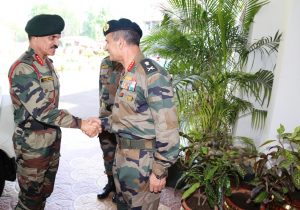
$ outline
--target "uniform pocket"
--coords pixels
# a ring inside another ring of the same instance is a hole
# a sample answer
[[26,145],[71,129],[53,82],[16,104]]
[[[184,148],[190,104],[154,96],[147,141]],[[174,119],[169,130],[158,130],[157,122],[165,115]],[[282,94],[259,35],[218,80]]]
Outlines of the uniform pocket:
[[149,175],[150,175],[153,163],[153,153],[146,150],[132,149],[118,149],[116,153],[115,160],[115,164],[114,168],[117,173],[118,179],[122,185],[123,189],[130,189],[130,191],[146,191],[149,187],[148,180],[149,182]]
[[41,82],[41,87],[42,87],[45,94],[46,94],[46,98],[48,98],[50,102],[53,102],[54,100],[55,95],[54,92],[55,88],[54,87],[53,81],[49,80],[51,81],[47,81]]
[[49,92],[54,91],[54,86],[53,81],[44,81],[46,82],[41,82],[41,85],[42,87],[45,92]]
[[130,109],[136,111],[137,106],[136,102],[136,98],[137,96],[136,92],[126,91],[128,90],[122,89],[119,94],[120,104],[125,107]]
[[18,182],[21,188],[26,191],[30,191],[33,195],[37,195],[41,193],[42,188],[41,187],[44,181],[44,180],[45,169],[43,170],[35,168],[33,167],[35,166],[29,167],[30,161],[26,160],[25,162],[23,159],[19,159],[17,163],[17,170],[18,178]]
[[37,181],[38,177],[37,174],[38,169],[35,168],[31,168],[27,167],[24,161],[25,160],[19,159],[17,162],[17,172],[19,175],[22,181],[26,182],[25,183],[34,181],[33,182]]
[[49,130],[43,130],[39,131],[31,132],[29,136],[26,138],[25,142],[34,150],[41,150],[41,154],[43,154],[45,151],[46,153],[45,149],[51,147],[49,146],[53,145],[56,139],[56,132],[54,129],[51,133]]

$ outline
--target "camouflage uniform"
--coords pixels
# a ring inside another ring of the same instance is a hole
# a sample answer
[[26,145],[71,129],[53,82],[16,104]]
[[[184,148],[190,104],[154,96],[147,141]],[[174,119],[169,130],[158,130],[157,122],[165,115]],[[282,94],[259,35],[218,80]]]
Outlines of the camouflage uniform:
[[[111,62],[107,56],[102,61],[100,69],[99,86],[99,94],[100,104],[99,117],[106,117],[111,114],[113,103],[114,105],[115,96],[119,82],[122,69],[123,71],[123,66],[120,64],[115,62]],[[103,131],[99,136],[100,145],[103,152],[103,157],[104,161],[105,171],[108,176],[108,179],[112,179],[112,169],[113,163],[116,147],[116,139],[115,135],[107,131]],[[114,180],[109,180],[108,182],[112,181],[112,185]]]
[[54,70],[51,60],[47,58],[45,64],[30,47],[12,66],[9,71],[10,89],[10,93],[14,109],[14,119],[16,126],[13,137],[14,149],[15,149],[17,165],[17,177],[20,188],[19,199],[16,209],[35,210],[44,209],[46,198],[49,197],[53,190],[55,177],[58,169],[60,153],[61,131],[59,127],[78,128],[80,127],[81,120],[71,115],[65,110],[58,110],[59,96],[59,83],[58,78]]
[[118,199],[127,205],[119,205],[117,209],[158,209],[160,194],[151,193],[149,190],[149,177],[152,172],[159,176],[165,173],[170,166],[175,162],[178,156],[179,148],[179,144],[178,121],[176,113],[176,107],[174,103],[171,79],[167,72],[155,62],[149,59],[144,59],[144,55],[138,54],[133,63],[122,78],[118,89],[112,114],[109,118],[102,119],[102,124],[109,130],[117,134],[118,146],[116,150],[114,166],[113,169]]

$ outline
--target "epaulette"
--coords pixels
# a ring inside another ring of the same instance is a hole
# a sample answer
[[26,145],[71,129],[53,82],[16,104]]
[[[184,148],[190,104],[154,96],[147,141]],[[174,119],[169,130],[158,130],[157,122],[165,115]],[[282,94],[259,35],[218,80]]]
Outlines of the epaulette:
[[35,72],[36,73],[39,80],[41,79],[42,75],[39,71],[37,67],[33,64],[33,51],[27,51],[24,56],[15,62],[12,66],[9,73],[9,77],[10,87],[12,84],[12,76],[16,67],[21,63],[24,63],[30,66],[32,66]]
[[124,69],[122,64],[118,62],[115,62],[113,68],[115,70],[119,71]]
[[156,67],[153,63],[151,59],[145,58],[147,59],[144,59],[140,62],[145,71],[147,75],[158,71],[158,69]]
[[19,60],[23,63],[25,63],[31,66],[33,62],[33,58],[32,54],[33,56],[33,51],[26,51],[25,55]]

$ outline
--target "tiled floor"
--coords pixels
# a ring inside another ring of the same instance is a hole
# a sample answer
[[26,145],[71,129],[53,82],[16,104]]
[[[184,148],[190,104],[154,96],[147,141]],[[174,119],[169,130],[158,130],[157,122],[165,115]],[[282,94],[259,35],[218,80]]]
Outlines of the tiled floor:
[[[62,129],[63,133],[62,142],[61,159],[56,181],[54,192],[47,201],[45,210],[115,210],[116,206],[111,201],[111,197],[101,201],[97,200],[96,196],[99,189],[103,188],[107,181],[105,176],[101,150],[97,138],[87,138],[81,131],[73,129]],[[62,88],[61,104],[62,108],[66,108],[72,113],[83,118],[97,115],[98,110],[97,79],[98,72],[91,72],[88,74],[83,74],[83,72],[73,72],[71,73],[65,73],[60,75]],[[4,194],[0,198],[0,210],[12,210],[16,204],[17,199],[18,187],[16,182],[6,182]],[[176,210],[180,209],[180,193],[175,193],[171,188],[167,188],[162,192],[160,210]],[[94,81],[88,84],[78,85],[75,81]]]

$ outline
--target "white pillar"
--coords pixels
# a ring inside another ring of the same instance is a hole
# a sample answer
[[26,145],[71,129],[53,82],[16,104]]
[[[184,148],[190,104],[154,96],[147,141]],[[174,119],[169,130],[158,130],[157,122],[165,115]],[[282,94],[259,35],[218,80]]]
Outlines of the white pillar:
[[300,51],[300,1],[298,0],[271,0],[270,3],[264,6],[255,17],[252,29],[251,40],[256,40],[264,36],[273,36],[278,29],[283,34],[281,43],[280,44],[277,59],[273,60],[263,61],[254,65],[268,69],[272,63],[276,62],[276,67],[274,71],[275,76],[274,81],[270,104],[268,108],[268,116],[266,120],[266,126],[263,130],[259,131],[251,128],[251,121],[250,116],[245,116],[238,121],[235,130],[235,135],[243,136],[247,136],[255,140],[256,145],[260,145],[265,140],[275,138],[277,133],[276,131],[281,123],[285,126],[287,131],[291,131],[295,127],[300,125]]
[[282,5],[286,10],[282,28],[283,32],[283,39],[280,45],[277,62],[277,66],[275,70],[275,75],[273,87],[266,125],[261,141],[261,142],[267,139],[276,138],[276,130],[280,124],[283,124],[289,132],[296,126],[300,125],[300,51],[299,53],[300,47],[300,0],[284,0]]

